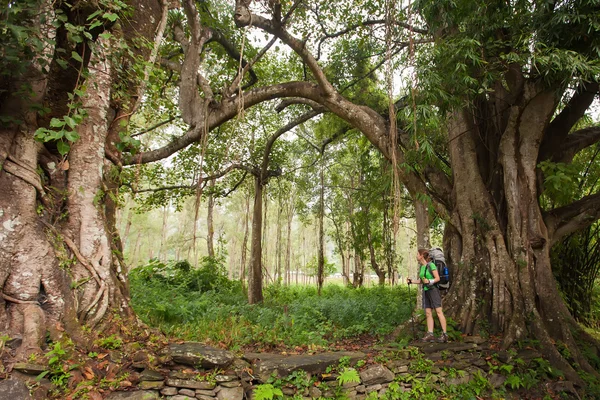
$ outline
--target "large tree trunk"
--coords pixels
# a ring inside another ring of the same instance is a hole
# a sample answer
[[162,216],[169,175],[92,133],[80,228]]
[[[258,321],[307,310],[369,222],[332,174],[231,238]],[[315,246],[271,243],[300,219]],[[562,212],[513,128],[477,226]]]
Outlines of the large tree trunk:
[[244,236],[242,244],[241,252],[240,271],[240,279],[243,287],[245,286],[246,274],[248,240],[249,232],[249,218],[250,194],[247,194],[245,200],[245,207],[246,213],[245,211],[244,226]]
[[278,203],[276,223],[276,270],[274,274],[275,278],[275,283],[281,284],[282,280],[282,218],[283,206],[281,196],[279,196]]
[[249,275],[248,280],[248,300],[250,304],[255,304],[263,301],[262,282],[262,238],[263,200],[263,186],[260,177],[255,177],[255,193],[253,207],[251,246],[251,258]]
[[291,198],[287,199],[286,217],[287,223],[286,246],[285,269],[285,284],[289,286],[291,282],[291,250],[292,246],[291,239],[292,225],[294,213],[294,193],[292,190]]
[[[85,65],[71,65],[86,71],[85,85],[76,87],[77,74],[68,75],[51,60],[56,56],[53,42],[49,42],[30,62],[26,72],[16,76],[8,93],[14,93],[15,97],[2,98],[0,114],[22,121],[17,125],[3,127],[0,136],[1,163],[0,180],[0,283],[3,301],[0,305],[0,330],[23,340],[16,357],[21,358],[41,350],[48,332],[53,340],[64,332],[77,343],[84,345],[88,342],[80,332],[83,324],[98,332],[116,325],[108,323],[111,315],[118,315],[123,320],[135,323],[129,301],[124,268],[120,261],[122,249],[115,225],[116,210],[114,201],[107,200],[107,193],[114,187],[104,177],[113,165],[105,160],[105,150],[110,125],[114,118],[110,103],[114,77],[110,51],[118,46],[107,38],[99,37],[94,41],[86,42],[85,51],[77,48]],[[76,99],[87,114],[76,128],[79,139],[72,143],[66,157],[59,156],[53,143],[43,145],[33,139],[36,128],[47,125],[52,116],[60,119],[67,108],[67,93],[79,88],[85,93]],[[136,16],[120,26],[124,31],[123,39],[134,39],[129,33],[153,38],[155,28],[148,17],[162,8],[156,2],[146,2],[143,11],[133,6]],[[68,45],[62,29],[57,37],[54,26],[55,16],[52,7],[60,4],[41,1],[37,20],[32,19],[33,31],[39,30],[43,40],[55,40],[57,46]],[[43,118],[38,116],[31,104],[51,104],[51,113]],[[22,86],[29,87],[30,97],[20,97]],[[42,59],[50,66],[46,71],[38,64]],[[37,171],[42,171],[43,184]]]
[[[536,171],[537,157],[543,133],[554,111],[557,100],[553,91],[544,90],[533,84],[526,83],[521,101],[510,109],[505,129],[497,143],[497,165],[490,171],[487,162],[478,157],[480,132],[466,112],[457,112],[452,116],[449,131],[450,154],[453,167],[455,206],[451,221],[460,242],[451,258],[461,263],[455,263],[455,290],[451,291],[449,301],[452,316],[461,323],[461,329],[469,335],[481,328],[477,322],[486,322],[492,333],[504,332],[504,348],[531,334],[540,341],[543,353],[557,367],[567,374],[570,379],[580,381],[573,369],[557,350],[554,341],[560,341],[568,347],[574,361],[590,373],[592,369],[579,352],[571,332],[575,323],[561,298],[551,270],[549,253],[551,240],[538,203]],[[490,191],[483,177],[501,173],[499,184],[504,190]]]
[[214,244],[214,224],[213,220],[214,208],[214,192],[215,180],[211,180],[209,184],[210,192],[208,197],[207,212],[207,249],[209,257],[215,257]]
[[321,154],[320,167],[320,187],[319,198],[318,221],[318,232],[317,237],[318,241],[317,274],[317,283],[318,293],[320,296],[324,281],[324,265],[325,263],[324,246],[325,237],[324,239],[324,154]]

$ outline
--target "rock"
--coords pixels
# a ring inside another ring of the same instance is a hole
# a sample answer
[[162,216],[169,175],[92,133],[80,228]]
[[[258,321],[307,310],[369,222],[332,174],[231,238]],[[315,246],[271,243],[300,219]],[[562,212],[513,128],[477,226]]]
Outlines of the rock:
[[232,388],[241,386],[241,382],[238,380],[236,381],[230,381],[221,383],[220,386],[227,388]]
[[189,389],[181,389],[177,392],[181,395],[189,396],[190,397],[195,398],[196,394],[197,393],[193,390]]
[[160,393],[165,396],[172,396],[177,394],[178,392],[177,388],[173,387],[166,387],[162,389]]
[[31,398],[28,387],[22,382],[18,380],[14,379],[10,379],[6,380],[0,381],[0,399],[21,400],[30,400]]
[[443,351],[457,352],[464,351],[473,350],[477,348],[477,345],[474,343],[461,343],[457,342],[445,343],[425,343],[419,342],[412,345],[419,348],[422,352],[426,354],[430,354]]
[[580,398],[579,397],[579,395],[576,390],[574,386],[573,382],[567,381],[560,381],[552,383],[551,382],[550,386],[553,391],[557,393],[561,393],[565,392],[568,393],[574,397]]
[[296,393],[296,389],[291,387],[284,387],[281,389],[283,394],[287,397],[293,397]]
[[193,366],[200,366],[205,369],[226,368],[233,363],[235,358],[234,354],[228,351],[219,349],[195,342],[189,342],[181,344],[173,344],[169,345],[169,352],[174,362],[181,364]]
[[195,397],[191,397],[184,395],[176,395],[172,397],[171,396],[170,400],[196,400],[196,398]]
[[274,354],[264,354],[248,353],[244,355],[244,359],[254,364],[254,372],[259,381],[263,383],[267,381],[274,371],[280,376],[286,376],[296,370],[302,370],[311,374],[322,373],[330,366],[337,365],[341,357],[349,357],[351,363],[363,359],[366,355],[360,352],[335,352],[333,353],[325,353],[313,355],[300,355],[286,356]]
[[149,391],[139,390],[141,391],[127,392],[114,392],[108,395],[104,400],[158,400],[159,396],[158,392],[154,391]]
[[371,367],[360,373],[360,377],[362,382],[365,386],[375,385],[381,383],[387,383],[393,381],[395,377],[391,371],[385,367],[381,365],[376,365]]
[[452,378],[448,378],[446,381],[446,384],[449,385],[459,385],[468,383],[471,379],[472,378],[468,375],[464,375],[466,376]]
[[169,372],[169,377],[172,378],[188,380],[195,380],[198,375],[197,373],[192,373],[174,370],[173,370]]
[[311,387],[310,389],[309,387],[309,397],[313,398],[317,398],[317,399],[322,397],[322,391],[319,389],[315,387]]
[[36,376],[47,370],[46,366],[30,363],[16,363],[13,365],[13,369],[21,372],[28,375],[34,375]]
[[347,382],[342,385],[342,386],[345,390],[346,389],[354,388],[360,384],[359,382]]
[[216,398],[220,400],[243,400],[244,395],[244,391],[242,387],[238,387],[234,388],[223,388],[217,393],[217,397]]
[[152,390],[150,389],[159,390],[165,387],[164,381],[143,381],[138,384],[139,388],[143,390]]
[[198,395],[203,396],[214,397],[216,396],[216,392],[213,390],[203,390],[197,389],[195,392],[198,397]]
[[216,386],[214,384],[204,381],[185,380],[181,379],[174,379],[170,378],[166,380],[166,385],[180,388],[197,389],[205,390],[212,389]]
[[380,384],[374,384],[376,385],[371,385],[366,387],[366,393],[368,394],[372,392],[378,391],[382,389],[382,385]]
[[482,336],[467,336],[463,338],[463,342],[466,343],[473,343],[478,345],[482,344],[486,342],[486,339],[481,337]]
[[510,361],[512,357],[509,355],[507,351],[503,350],[499,351],[498,352],[498,361],[505,364],[509,362]]
[[160,381],[164,380],[164,378],[162,374],[156,371],[146,369],[140,373],[140,375],[139,379],[142,381]]
[[503,385],[507,378],[505,376],[498,374],[492,374],[488,379],[489,382],[495,390],[499,388]]
[[214,379],[218,383],[228,382],[239,379],[238,378],[238,377],[234,375],[216,375]]

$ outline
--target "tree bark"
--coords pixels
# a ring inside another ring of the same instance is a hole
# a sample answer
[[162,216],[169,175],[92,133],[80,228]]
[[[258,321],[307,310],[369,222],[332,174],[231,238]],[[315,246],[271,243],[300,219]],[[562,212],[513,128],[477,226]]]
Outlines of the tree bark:
[[559,340],[570,349],[574,361],[588,372],[594,371],[579,352],[571,332],[576,326],[559,294],[551,269],[549,252],[551,240],[538,201],[536,171],[539,148],[545,129],[555,109],[557,100],[553,91],[544,89],[535,84],[526,83],[521,101],[511,108],[508,122],[499,142],[498,163],[501,167],[505,213],[498,212],[498,200],[491,195],[482,178],[477,156],[478,127],[473,125],[466,112],[455,112],[451,119],[450,132],[450,152],[453,168],[455,206],[451,221],[454,230],[460,237],[459,257],[452,256],[455,262],[454,284],[456,289],[449,293],[450,316],[461,322],[461,330],[469,335],[487,327],[492,333],[504,332],[503,347],[507,347],[531,334],[541,341],[543,354],[572,380],[581,383],[580,379],[564,357],[557,350],[554,341]]
[[317,273],[317,284],[318,294],[321,295],[321,293],[324,281],[324,266],[325,262],[324,249],[324,240],[325,242],[324,233],[324,154],[321,154],[320,167],[320,185],[319,198],[318,221],[318,232],[317,236],[318,240]]
[[245,207],[246,213],[245,211],[244,226],[244,238],[242,243],[240,269],[240,278],[243,287],[246,280],[247,251],[248,245],[247,247],[249,232],[249,221],[250,207],[249,209],[250,203],[250,194],[247,194],[245,200]]
[[211,180],[209,184],[209,188],[210,192],[208,197],[207,212],[207,248],[209,257],[215,257],[214,244],[214,224],[213,220],[214,206],[214,196],[213,191],[215,184],[215,180]]
[[252,222],[251,249],[251,258],[249,275],[248,280],[248,300],[250,304],[255,304],[263,301],[262,282],[262,242],[263,194],[263,185],[260,177],[255,176],[255,190],[253,207]]

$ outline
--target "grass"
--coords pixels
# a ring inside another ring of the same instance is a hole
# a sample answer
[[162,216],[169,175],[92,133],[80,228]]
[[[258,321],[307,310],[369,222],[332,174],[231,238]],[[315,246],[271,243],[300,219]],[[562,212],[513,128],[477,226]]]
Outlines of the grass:
[[356,338],[365,335],[380,337],[391,333],[395,327],[408,319],[414,306],[414,298],[405,287],[376,287],[355,289],[334,285],[325,286],[320,297],[314,287],[282,286],[269,286],[264,289],[265,303],[258,305],[248,305],[246,296],[239,284],[224,285],[207,291],[191,290],[185,282],[151,278],[141,273],[131,275],[132,304],[137,313],[145,323],[160,328],[165,334],[183,339],[216,344],[233,350],[250,346],[273,347],[285,346],[324,347],[336,342]]

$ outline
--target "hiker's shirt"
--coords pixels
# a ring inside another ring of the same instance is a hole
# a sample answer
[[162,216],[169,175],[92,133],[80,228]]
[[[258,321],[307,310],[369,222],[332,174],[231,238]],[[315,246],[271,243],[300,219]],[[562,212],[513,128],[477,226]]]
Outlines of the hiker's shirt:
[[[429,264],[429,268],[428,268],[426,263],[426,265],[421,265],[420,268],[419,273],[419,277],[423,283],[423,279],[432,280],[434,280],[433,271],[437,269],[434,263],[430,262]],[[426,284],[423,284],[423,291],[427,291],[433,288]]]

